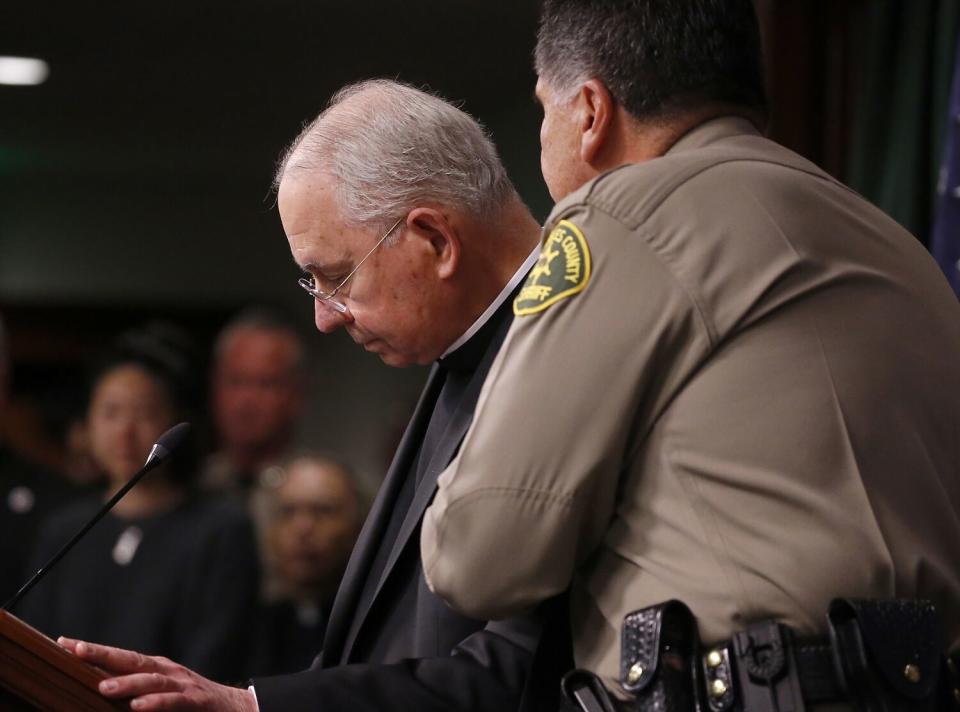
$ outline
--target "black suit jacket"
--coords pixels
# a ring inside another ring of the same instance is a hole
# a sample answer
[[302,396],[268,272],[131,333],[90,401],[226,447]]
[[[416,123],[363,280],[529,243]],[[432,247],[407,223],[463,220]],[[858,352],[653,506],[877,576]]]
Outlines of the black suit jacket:
[[[447,710],[556,710],[560,675],[570,664],[568,635],[565,631],[566,609],[561,601],[550,602],[529,615],[496,622],[475,621],[458,614],[430,592],[423,576],[419,552],[420,521],[436,490],[436,479],[455,455],[470,424],[480,389],[512,319],[511,299],[507,301],[473,339],[483,338],[481,356],[429,462],[417,462],[417,455],[444,380],[443,368],[435,365],[352,554],[332,609],[323,651],[310,670],[293,675],[253,680],[261,712],[340,710],[360,711],[405,710],[420,712]],[[419,476],[419,482],[394,542],[383,541],[391,513],[406,478]],[[389,546],[389,553],[376,582],[375,593],[367,605],[360,606],[371,568],[381,546]]]

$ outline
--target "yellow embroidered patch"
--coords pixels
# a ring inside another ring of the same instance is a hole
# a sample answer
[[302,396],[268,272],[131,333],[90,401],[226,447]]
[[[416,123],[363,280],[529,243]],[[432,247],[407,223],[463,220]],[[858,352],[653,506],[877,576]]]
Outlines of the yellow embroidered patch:
[[580,229],[569,221],[562,219],[543,242],[539,258],[514,302],[514,314],[518,316],[531,315],[542,311],[562,299],[575,295],[587,286],[591,273],[591,257],[587,243]]

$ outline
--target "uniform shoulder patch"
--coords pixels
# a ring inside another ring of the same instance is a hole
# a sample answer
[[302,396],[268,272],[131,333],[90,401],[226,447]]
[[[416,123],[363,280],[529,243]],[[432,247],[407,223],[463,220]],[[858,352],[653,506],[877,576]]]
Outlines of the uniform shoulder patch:
[[518,316],[530,315],[543,311],[557,302],[580,292],[587,286],[591,275],[591,257],[587,242],[579,228],[570,221],[561,220],[542,243],[539,258],[514,302],[514,314]]

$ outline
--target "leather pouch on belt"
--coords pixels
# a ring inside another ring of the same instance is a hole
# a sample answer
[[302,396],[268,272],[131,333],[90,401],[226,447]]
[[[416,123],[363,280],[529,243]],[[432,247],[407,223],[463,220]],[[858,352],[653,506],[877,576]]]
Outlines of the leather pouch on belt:
[[694,617],[688,607],[679,601],[672,601],[636,611],[626,616],[622,627],[620,683],[623,689],[635,698],[633,709],[642,712],[687,712],[695,709],[695,690],[699,688],[694,678],[699,667],[695,664],[699,646],[698,632]]
[[828,620],[836,674],[849,697],[865,712],[918,712],[937,709],[937,695],[941,671],[943,644],[941,618],[930,602],[915,600],[906,601],[888,600],[835,599],[829,609]]

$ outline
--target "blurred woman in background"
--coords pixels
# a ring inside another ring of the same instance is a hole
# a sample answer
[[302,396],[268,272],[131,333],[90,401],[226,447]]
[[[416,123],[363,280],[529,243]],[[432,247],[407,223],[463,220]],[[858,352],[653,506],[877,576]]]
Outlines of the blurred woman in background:
[[[238,680],[244,675],[252,618],[256,615],[258,568],[254,532],[243,507],[229,499],[200,497],[192,486],[198,462],[196,442],[189,442],[167,463],[148,475],[117,504],[20,604],[20,617],[50,636],[64,635],[169,657],[221,682]],[[87,428],[93,457],[108,479],[106,493],[77,502],[50,516],[43,527],[34,559],[35,569],[47,561],[142,466],[155,440],[174,424],[188,419],[199,391],[187,341],[180,332],[164,324],[125,334],[93,373],[87,412]]]

